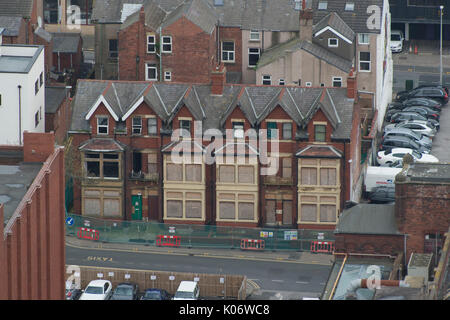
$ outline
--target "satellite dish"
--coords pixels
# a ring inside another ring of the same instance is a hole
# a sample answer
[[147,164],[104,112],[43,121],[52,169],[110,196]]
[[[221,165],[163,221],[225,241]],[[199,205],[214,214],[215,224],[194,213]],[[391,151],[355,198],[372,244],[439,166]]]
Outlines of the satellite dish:
[[38,16],[38,27],[42,28],[42,17],[40,16]]

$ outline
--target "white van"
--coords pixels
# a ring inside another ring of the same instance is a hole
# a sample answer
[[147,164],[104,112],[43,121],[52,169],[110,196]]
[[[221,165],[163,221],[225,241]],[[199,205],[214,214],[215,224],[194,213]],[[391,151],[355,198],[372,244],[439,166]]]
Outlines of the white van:
[[199,290],[197,282],[193,281],[181,281],[177,290],[174,296],[173,300],[198,300],[199,296]]
[[395,176],[403,169],[401,168],[380,167],[376,166],[368,166],[365,177],[365,184],[364,184],[366,192],[372,192],[374,187],[385,185],[393,185],[395,180]]

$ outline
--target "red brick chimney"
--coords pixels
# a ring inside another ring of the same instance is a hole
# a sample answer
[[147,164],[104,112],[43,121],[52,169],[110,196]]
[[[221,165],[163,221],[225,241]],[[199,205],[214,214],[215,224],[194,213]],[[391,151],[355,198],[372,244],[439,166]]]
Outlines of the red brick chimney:
[[310,6],[311,5],[307,6],[307,0],[302,0],[302,9],[300,10],[299,17],[299,39],[301,40],[312,41],[312,36],[313,16],[313,12]]
[[144,5],[142,5],[140,9],[139,15],[139,19],[140,23],[145,24],[145,16]]
[[222,62],[220,65],[216,66],[216,67],[211,73],[211,94],[218,95],[222,95],[223,93],[224,86],[226,83],[226,68]]
[[45,162],[50,155],[54,152],[55,148],[55,137],[54,132],[46,133],[33,133],[24,131],[23,135],[24,143],[23,151],[24,157],[24,162]]
[[347,81],[347,97],[353,99],[357,100],[357,85],[356,76],[354,73],[353,68],[352,68],[348,76]]

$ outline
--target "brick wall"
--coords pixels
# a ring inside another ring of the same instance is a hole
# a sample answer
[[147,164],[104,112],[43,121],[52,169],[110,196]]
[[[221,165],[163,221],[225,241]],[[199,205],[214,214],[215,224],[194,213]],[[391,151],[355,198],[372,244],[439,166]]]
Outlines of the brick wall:
[[54,152],[55,138],[54,133],[30,133],[26,131],[23,133],[24,139],[24,162],[43,162]]
[[350,234],[336,234],[335,239],[335,251],[338,253],[348,253],[377,254],[396,255],[403,252],[403,235],[372,235]]
[[227,71],[236,72],[242,72],[242,30],[238,27],[220,27],[219,31],[220,43],[219,51],[221,56],[221,43],[224,41],[233,41],[234,43],[235,55],[235,59],[234,63],[225,62],[225,64]]

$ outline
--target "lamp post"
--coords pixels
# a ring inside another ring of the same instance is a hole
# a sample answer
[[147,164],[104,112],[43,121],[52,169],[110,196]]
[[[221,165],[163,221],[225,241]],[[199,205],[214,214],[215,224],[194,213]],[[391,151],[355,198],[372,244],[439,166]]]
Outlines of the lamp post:
[[442,4],[440,7],[440,84],[442,87],[443,83],[443,78],[442,73],[443,75],[442,64],[442,15],[444,7]]

